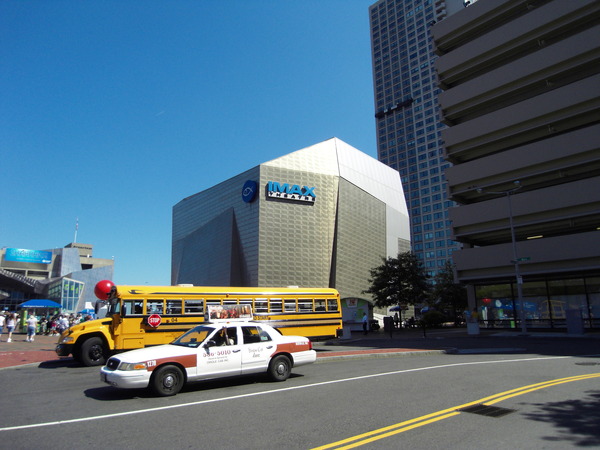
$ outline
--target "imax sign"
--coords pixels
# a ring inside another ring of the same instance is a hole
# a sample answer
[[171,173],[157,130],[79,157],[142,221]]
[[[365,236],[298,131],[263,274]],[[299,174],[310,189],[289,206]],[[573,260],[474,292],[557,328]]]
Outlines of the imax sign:
[[314,192],[315,188],[306,186],[301,187],[298,185],[291,185],[287,183],[281,184],[279,182],[269,181],[267,185],[267,197],[313,203],[315,202],[316,196]]

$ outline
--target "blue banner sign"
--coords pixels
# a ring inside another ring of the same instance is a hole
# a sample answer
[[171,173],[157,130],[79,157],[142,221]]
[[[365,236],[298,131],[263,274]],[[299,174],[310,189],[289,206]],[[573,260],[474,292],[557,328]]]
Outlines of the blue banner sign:
[[316,199],[316,196],[314,192],[315,188],[306,186],[301,187],[298,185],[291,185],[287,183],[281,184],[279,182],[269,181],[267,185],[267,197],[274,198],[314,203]]
[[255,198],[256,193],[257,189],[257,184],[256,182],[252,180],[248,180],[244,185],[242,191],[242,198],[244,202],[248,203],[252,202]]
[[47,251],[35,250],[24,249],[10,248],[6,248],[5,259],[7,261],[34,263],[50,264],[52,261],[52,252]]

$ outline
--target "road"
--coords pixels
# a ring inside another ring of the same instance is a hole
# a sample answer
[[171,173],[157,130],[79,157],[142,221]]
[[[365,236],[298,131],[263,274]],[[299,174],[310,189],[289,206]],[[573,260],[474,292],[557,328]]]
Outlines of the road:
[[[406,448],[562,448],[580,446],[600,446],[600,356],[572,356],[479,349],[464,349],[455,354],[361,359],[335,360],[298,368],[287,382],[273,383],[262,377],[248,377],[189,385],[176,397],[156,398],[145,390],[131,391],[117,390],[99,382],[98,369],[80,367],[69,361],[23,366],[0,371],[1,398],[0,447],[13,449],[81,447],[94,448],[217,448],[230,447],[244,449],[289,448],[293,449],[362,447],[371,449]],[[493,417],[458,410],[485,402],[492,403],[505,415]],[[580,355],[598,353],[598,340],[573,352]]]

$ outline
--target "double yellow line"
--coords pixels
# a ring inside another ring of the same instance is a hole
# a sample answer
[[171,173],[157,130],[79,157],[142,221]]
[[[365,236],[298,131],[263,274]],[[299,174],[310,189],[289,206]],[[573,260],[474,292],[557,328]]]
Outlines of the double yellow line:
[[600,377],[600,373],[595,373],[552,380],[521,387],[500,393],[474,401],[450,408],[402,422],[348,438],[326,445],[314,448],[313,450],[335,449],[337,450],[354,448],[360,446],[401,433],[458,415],[461,409],[478,404],[489,406],[502,401],[537,390],[571,382],[578,381]]

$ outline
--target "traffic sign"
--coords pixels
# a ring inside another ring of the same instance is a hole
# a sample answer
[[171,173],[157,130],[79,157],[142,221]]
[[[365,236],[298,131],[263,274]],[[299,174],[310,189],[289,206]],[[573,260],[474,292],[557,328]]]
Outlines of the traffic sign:
[[158,314],[153,314],[149,316],[147,320],[148,325],[155,328],[158,327],[161,323],[162,319],[160,315]]

